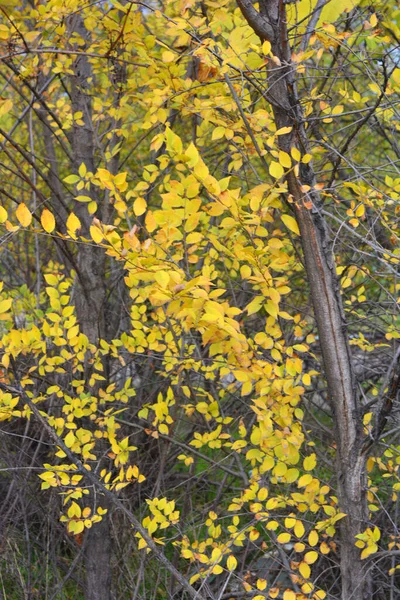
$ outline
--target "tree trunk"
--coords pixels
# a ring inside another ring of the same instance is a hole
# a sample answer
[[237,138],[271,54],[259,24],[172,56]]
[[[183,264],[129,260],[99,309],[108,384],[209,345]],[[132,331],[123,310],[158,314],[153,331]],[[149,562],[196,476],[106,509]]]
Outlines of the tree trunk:
[[[105,311],[106,296],[105,275],[105,255],[103,249],[91,244],[79,244],[78,249],[78,263],[76,287],[74,298],[78,319],[82,331],[94,345],[100,338],[106,338]],[[78,125],[74,123],[72,139],[75,173],[80,165],[84,163],[88,171],[95,172],[95,148],[92,118],[92,106],[89,87],[93,85],[93,75],[90,63],[85,55],[81,53],[75,59],[73,65],[74,74],[71,78],[71,97],[73,113],[80,112],[85,125]],[[111,532],[108,512],[100,522],[86,532],[86,543],[85,557],[86,579],[85,600],[111,600]],[[88,213],[86,205],[78,202],[75,211],[82,225],[81,234],[90,239],[89,230],[92,218]],[[70,19],[70,31],[76,33],[88,43],[89,36],[79,12]],[[92,189],[84,192],[98,202],[95,192]],[[106,500],[102,498],[99,504],[106,509]],[[82,47],[78,48],[82,52]]]
[[[341,512],[347,515],[341,522],[340,553],[342,600],[370,600],[372,585],[371,573],[360,559],[360,551],[355,545],[355,535],[366,529],[368,520],[366,473],[366,458],[361,409],[348,340],[346,325],[334,260],[325,222],[319,210],[321,202],[318,192],[314,188],[316,181],[312,163],[299,165],[298,175],[292,169],[286,177],[291,202],[300,231],[306,272],[317,325],[329,397],[334,419],[339,503]],[[244,17],[263,41],[269,40],[274,57],[278,57],[280,65],[270,60],[268,75],[268,99],[271,104],[277,128],[290,127],[292,132],[278,137],[280,149],[290,154],[291,147],[296,147],[302,155],[307,154],[309,145],[304,124],[304,116],[297,92],[295,71],[291,64],[291,52],[286,25],[285,5],[282,0],[260,0],[260,12],[256,11],[250,0],[237,0]]]
[[[112,546],[111,541],[110,524],[108,516],[104,515],[102,521],[94,525],[86,534],[85,544],[86,544],[84,556],[85,560],[86,577],[85,600],[109,600],[111,597],[111,564]],[[108,507],[109,503],[105,499],[101,499],[101,504],[102,508]]]

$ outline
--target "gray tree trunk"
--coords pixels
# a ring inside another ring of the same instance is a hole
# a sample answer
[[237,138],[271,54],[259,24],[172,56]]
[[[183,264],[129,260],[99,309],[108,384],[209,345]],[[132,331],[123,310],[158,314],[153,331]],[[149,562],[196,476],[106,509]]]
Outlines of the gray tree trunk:
[[[105,255],[102,249],[90,244],[79,244],[78,248],[77,271],[77,283],[74,299],[78,318],[82,331],[92,343],[96,344],[100,338],[106,338],[105,311],[106,296],[105,275]],[[92,106],[89,88],[92,84],[93,75],[90,63],[83,53],[75,58],[73,65],[74,74],[71,78],[71,96],[73,113],[82,112],[84,125],[73,124],[72,143],[75,173],[83,162],[88,171],[95,172],[95,148],[92,118]],[[85,600],[111,600],[111,555],[112,557],[110,518],[108,512],[100,522],[86,532],[85,549],[86,584]],[[90,239],[89,230],[92,218],[88,213],[85,205],[77,202],[75,211],[82,225],[81,234]],[[76,32],[83,40],[88,40],[88,34],[80,15],[76,14],[70,19],[70,32]],[[87,194],[97,201],[96,193],[91,189]],[[103,508],[107,508],[105,499],[100,499],[99,503]]]
[[[301,165],[298,178],[292,170],[286,178],[294,212],[301,234],[305,268],[314,309],[335,429],[339,509],[347,515],[341,522],[340,529],[341,580],[343,600],[369,600],[372,596],[372,584],[371,573],[360,558],[360,551],[355,545],[355,535],[367,528],[368,516],[366,474],[366,456],[362,424],[362,414],[348,340],[346,325],[334,260],[325,222],[319,211],[321,204],[319,195],[313,188],[316,182],[312,164]],[[263,41],[268,40],[271,44],[273,55],[280,59],[280,67],[270,60],[268,79],[268,98],[272,107],[277,128],[291,127],[291,133],[278,137],[280,149],[289,153],[292,147],[298,148],[302,155],[307,154],[309,145],[304,125],[304,116],[297,92],[295,72],[291,65],[291,53],[286,26],[285,4],[280,0],[260,0],[260,12],[255,10],[251,0],[237,0],[240,8],[248,22]],[[311,187],[308,193],[301,190],[303,185]]]

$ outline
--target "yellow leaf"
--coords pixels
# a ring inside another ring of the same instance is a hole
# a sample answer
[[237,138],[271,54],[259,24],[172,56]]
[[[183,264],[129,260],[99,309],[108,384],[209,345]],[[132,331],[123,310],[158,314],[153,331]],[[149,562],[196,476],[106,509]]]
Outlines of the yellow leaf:
[[285,481],[288,483],[292,483],[297,480],[299,476],[299,472],[298,469],[292,468],[288,470],[285,477]]
[[169,51],[164,51],[162,54],[162,58],[164,63],[170,63],[174,61],[176,56],[173,52]]
[[361,553],[361,557],[360,555],[361,560],[363,560],[372,554],[375,554],[373,553],[377,552],[378,548],[376,544],[371,544],[373,545],[368,545]]
[[223,571],[223,567],[222,569],[221,565],[215,565],[212,570],[212,573],[217,575],[222,573]]
[[[278,528],[279,524],[277,521],[271,521],[267,523],[266,528],[267,530],[271,530],[274,531]],[[266,507],[267,509],[269,508],[268,504],[270,503],[267,503]],[[274,508],[275,508],[275,506],[271,507]]]
[[372,538],[375,542],[380,540],[381,534],[379,527],[374,527],[374,532],[373,530]]
[[286,528],[289,529],[293,528],[296,523],[296,519],[292,517],[287,517],[284,522]]
[[294,233],[298,235],[300,235],[300,233],[297,222],[296,222],[295,218],[289,215],[282,215],[282,220],[288,229]]
[[380,95],[381,91],[381,89],[377,83],[370,83],[368,87],[370,88],[372,92],[378,95]]
[[286,152],[282,151],[280,151],[279,154],[279,163],[285,168],[291,168],[292,164],[291,157]]
[[263,489],[262,487],[258,493],[258,498],[261,502],[265,500],[268,496],[268,491],[267,489],[263,487]]
[[138,197],[135,201],[133,205],[133,209],[136,216],[140,216],[145,213],[147,208],[147,204],[146,200],[142,197]]
[[10,308],[12,304],[13,300],[10,298],[0,301],[0,314],[7,312]]
[[312,476],[309,474],[304,474],[298,481],[298,486],[299,488],[307,486],[312,480]]
[[79,195],[75,197],[75,200],[81,202],[88,203],[92,202],[92,198],[89,196],[83,195]]
[[167,288],[170,278],[169,274],[165,271],[162,270],[155,273],[155,279],[158,284],[163,288]]
[[78,177],[80,176],[72,174],[63,179],[64,182],[70,184],[74,184],[78,182],[80,178]]
[[148,210],[145,217],[145,226],[148,232],[151,233],[157,228],[157,223],[154,216],[153,212],[150,210]]
[[264,302],[264,297],[260,296],[256,296],[249,304],[246,308],[247,311],[249,315],[253,314],[259,311]]
[[314,452],[313,454],[312,454],[304,459],[303,465],[305,470],[308,471],[309,471],[313,470],[316,465],[317,461],[316,460],[316,456]]
[[285,532],[280,534],[279,534],[277,538],[277,541],[282,544],[285,544],[291,541],[291,537],[290,533]]
[[182,142],[178,135],[176,135],[168,126],[165,132],[166,144],[167,152],[181,154],[183,150]]
[[318,558],[318,553],[315,551],[310,551],[306,553],[304,557],[304,560],[307,564],[311,564],[315,563]]
[[68,525],[68,528],[69,532],[74,533],[76,536],[84,530],[84,525],[83,521],[70,521]]
[[101,243],[103,239],[103,235],[101,231],[98,226],[91,225],[90,228],[90,234],[92,238],[95,243]]
[[7,219],[8,218],[7,211],[3,208],[5,207],[0,206],[0,223],[4,223]]
[[283,127],[279,129],[278,129],[275,134],[276,136],[280,136],[289,134],[292,130],[294,128],[290,127]]
[[365,213],[365,208],[364,204],[360,204],[356,210],[355,213],[356,217],[362,217]]
[[25,203],[20,203],[16,211],[16,215],[19,222],[23,227],[28,227],[32,221],[32,217],[31,213]]
[[237,565],[237,559],[232,555],[230,555],[227,560],[227,567],[229,571],[234,571]]
[[[186,164],[190,167],[194,167],[197,163],[199,160],[199,154],[197,149],[193,143],[191,143],[188,147],[185,152],[185,156],[189,159]],[[193,196],[189,196],[187,197],[191,197]]]
[[266,310],[272,317],[277,318],[279,310],[279,306],[278,306],[272,302],[268,301],[269,302],[265,303],[265,308]]
[[191,232],[186,238],[186,243],[189,244],[196,244],[200,242],[203,238],[203,236],[201,233],[197,232]]
[[127,175],[127,172],[121,172],[114,177],[114,183],[117,188],[121,191],[125,191],[127,187],[126,179]]
[[370,23],[373,28],[376,27],[376,26],[378,22],[377,15],[374,13],[370,18]]
[[270,456],[266,456],[263,461],[262,464],[262,471],[260,472],[266,472],[274,467],[275,463],[275,462],[274,458]]
[[75,518],[73,517],[80,518],[81,516],[81,509],[79,505],[75,502],[72,502],[69,508],[67,513],[69,518]]
[[290,590],[285,590],[284,594],[283,595],[283,600],[296,600],[296,595],[294,591]]
[[281,477],[282,477],[286,474],[287,470],[287,466],[285,463],[279,462],[275,467],[273,472],[274,476]]
[[76,439],[74,434],[72,430],[67,434],[67,435],[64,440],[65,445],[69,448],[71,448],[73,445]]
[[52,213],[46,208],[43,209],[41,216],[41,223],[43,228],[47,233],[51,233],[55,228],[56,222],[55,224],[55,219]]
[[212,140],[217,140],[222,138],[225,134],[225,127],[219,126],[213,130],[212,136]]
[[76,232],[81,228],[81,223],[77,216],[73,213],[71,213],[68,218],[66,223],[66,227],[69,234],[73,236],[75,236]]
[[294,528],[294,533],[298,539],[302,538],[305,532],[305,529],[303,524],[301,521],[297,520],[295,525]]
[[305,562],[301,562],[299,566],[299,571],[302,576],[306,579],[308,579],[309,578],[311,574],[311,570],[309,565]]
[[1,102],[0,107],[0,117],[4,116],[6,114],[12,109],[13,105],[13,103],[11,99],[8,99]]
[[265,41],[262,46],[262,51],[264,55],[268,55],[270,53],[271,49],[271,45],[269,41]]
[[293,159],[297,162],[300,161],[301,156],[300,152],[296,147],[292,147],[291,150],[291,155]]
[[249,278],[251,276],[252,272],[251,268],[247,265],[243,265],[242,267],[241,265],[240,271],[242,278],[245,279]]
[[272,161],[269,166],[269,172],[272,177],[276,179],[280,179],[284,174],[284,170],[283,168],[278,162]]
[[262,591],[266,588],[267,584],[267,581],[264,579],[258,579],[256,583],[257,589],[261,591]]
[[113,187],[112,179],[113,179],[112,175],[108,170],[100,168],[101,169],[98,169],[96,174],[97,176],[100,180],[103,185],[108,189],[112,189]]
[[313,530],[309,533],[308,540],[309,545],[313,547],[314,546],[318,543],[319,537],[317,531]]

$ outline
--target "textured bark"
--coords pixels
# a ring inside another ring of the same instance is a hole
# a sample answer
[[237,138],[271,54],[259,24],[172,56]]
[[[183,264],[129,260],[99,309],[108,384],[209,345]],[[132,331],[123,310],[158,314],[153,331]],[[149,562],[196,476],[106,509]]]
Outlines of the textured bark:
[[[86,584],[85,595],[85,600],[108,600],[111,596],[111,566],[110,562],[112,554],[112,550],[109,519],[105,516],[102,521],[89,530],[87,534],[85,553]],[[109,503],[102,499],[100,504],[103,508],[108,507]]]
[[[363,442],[362,414],[348,339],[339,286],[336,274],[334,259],[324,219],[319,210],[321,203],[319,195],[313,188],[316,182],[312,164],[300,166],[298,177],[292,170],[286,177],[292,206],[301,234],[305,268],[314,309],[330,402],[333,414],[335,430],[339,509],[347,515],[341,522],[341,579],[343,600],[368,600],[372,597],[371,573],[360,559],[360,550],[355,547],[355,535],[367,528],[368,516],[366,477],[366,455]],[[298,148],[303,156],[308,150],[308,140],[304,125],[304,116],[297,92],[295,72],[291,65],[291,52],[287,33],[284,0],[261,0],[259,17],[252,4],[238,0],[238,4],[246,19],[263,41],[268,40],[271,44],[273,55],[279,59],[280,65],[270,60],[268,79],[268,98],[272,107],[277,128],[292,127],[291,133],[278,137],[280,149],[289,153],[292,147]]]
[[[74,299],[78,318],[82,331],[88,338],[90,342],[96,344],[100,338],[106,338],[105,311],[106,294],[105,277],[105,255],[102,249],[91,244],[80,244],[78,248],[77,283]],[[90,91],[93,75],[88,58],[81,53],[75,59],[73,65],[74,74],[71,78],[71,97],[73,113],[82,112],[84,125],[73,125],[72,144],[74,160],[74,169],[76,173],[83,162],[88,171],[95,172],[95,148],[92,118],[92,107]],[[86,543],[85,557],[86,579],[85,600],[111,600],[111,531],[108,512],[101,522],[86,532]],[[77,203],[75,211],[82,225],[81,234],[90,239],[89,230],[92,219],[84,204]],[[72,36],[77,33],[83,40],[88,41],[88,35],[81,17],[79,12],[71,18],[69,25]],[[98,202],[95,192],[91,189],[88,194]],[[101,499],[100,504],[104,508],[106,503]],[[101,214],[96,215],[101,219]]]
[[[105,294],[105,256],[103,250],[91,244],[80,245],[78,257],[78,278],[79,288],[76,294],[75,302],[78,316],[81,326],[91,342],[95,342],[100,337],[104,337],[105,333],[104,312]],[[73,66],[74,74],[71,78],[71,96],[73,112],[82,112],[84,125],[73,125],[72,143],[75,172],[83,162],[88,171],[95,172],[95,153],[94,134],[92,124],[92,108],[90,92],[90,81],[93,75],[90,63],[85,55],[81,54],[75,59]],[[92,219],[88,213],[86,206],[77,202],[75,211],[82,225],[81,234],[87,237]],[[72,20],[72,29],[85,40],[88,35],[80,15],[75,15]],[[92,188],[87,195],[98,201],[95,193]],[[99,219],[102,215],[98,214]]]

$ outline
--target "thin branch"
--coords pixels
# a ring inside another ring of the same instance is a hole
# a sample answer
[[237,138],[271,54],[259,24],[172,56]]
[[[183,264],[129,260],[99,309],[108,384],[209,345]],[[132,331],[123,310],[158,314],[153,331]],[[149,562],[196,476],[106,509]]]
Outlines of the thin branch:
[[75,456],[51,426],[33,401],[25,393],[22,389],[17,389],[7,385],[0,383],[0,387],[11,393],[19,395],[28,406],[38,421],[44,429],[54,441],[57,446],[65,453],[71,463],[75,465],[80,473],[117,508],[126,515],[132,525],[140,534],[159,561],[178,581],[194,600],[206,600],[201,594],[190,585],[186,579],[174,566],[158,547],[147,531],[136,517],[115,494],[110,491],[99,479],[93,472],[88,470],[84,464]]

